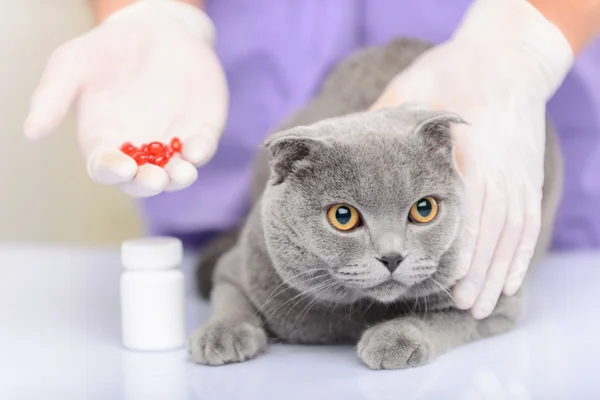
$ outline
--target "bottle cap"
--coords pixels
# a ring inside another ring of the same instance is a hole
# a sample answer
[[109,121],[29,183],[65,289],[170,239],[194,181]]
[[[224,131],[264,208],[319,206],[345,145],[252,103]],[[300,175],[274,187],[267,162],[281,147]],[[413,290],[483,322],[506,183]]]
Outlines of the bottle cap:
[[183,256],[183,246],[179,239],[172,237],[151,237],[122,242],[121,250],[121,261],[124,268],[128,270],[163,270],[175,268],[181,263]]

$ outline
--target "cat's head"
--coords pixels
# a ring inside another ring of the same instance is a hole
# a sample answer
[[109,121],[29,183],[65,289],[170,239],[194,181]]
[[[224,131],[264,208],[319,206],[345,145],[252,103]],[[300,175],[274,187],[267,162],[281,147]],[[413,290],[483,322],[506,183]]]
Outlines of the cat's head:
[[297,289],[322,299],[348,301],[368,298],[388,303],[404,298],[421,296],[442,290],[451,284],[462,213],[463,185],[455,165],[451,133],[452,124],[462,122],[459,117],[451,113],[430,111],[412,106],[404,106],[371,113],[362,113],[326,120],[310,126],[298,127],[272,135],[265,143],[271,154],[271,178],[263,198],[262,217],[268,251],[281,278]]

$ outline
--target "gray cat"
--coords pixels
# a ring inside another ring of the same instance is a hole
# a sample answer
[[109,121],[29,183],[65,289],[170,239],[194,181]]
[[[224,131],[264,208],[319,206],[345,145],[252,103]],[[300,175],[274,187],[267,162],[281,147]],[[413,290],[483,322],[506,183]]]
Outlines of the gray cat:
[[[414,40],[401,39],[381,48],[371,48],[353,55],[335,69],[316,98],[266,141],[256,182],[255,204],[239,236],[233,232],[219,242],[202,268],[205,293],[209,288],[206,282],[214,283],[211,295],[213,310],[210,319],[189,338],[189,352],[193,360],[201,364],[218,365],[249,360],[267,348],[267,337],[293,343],[319,344],[356,343],[359,359],[372,369],[392,369],[418,366],[459,345],[509,330],[514,326],[522,310],[522,293],[501,299],[491,317],[476,321],[469,313],[454,308],[450,293],[456,261],[463,214],[463,185],[455,167],[450,126],[463,122],[458,115],[407,105],[371,113],[362,112],[374,102],[391,78],[430,46]],[[553,132],[548,128],[542,231],[535,257],[539,257],[547,248],[561,189],[561,162]],[[232,244],[231,248],[219,259],[216,255]],[[213,273],[210,264],[218,259]]]

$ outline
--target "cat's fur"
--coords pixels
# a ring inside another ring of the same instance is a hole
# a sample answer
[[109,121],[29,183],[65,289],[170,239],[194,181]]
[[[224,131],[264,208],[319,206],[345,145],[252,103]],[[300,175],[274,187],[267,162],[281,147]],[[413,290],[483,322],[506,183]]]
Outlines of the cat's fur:
[[[213,365],[248,360],[266,348],[267,336],[295,343],[358,343],[358,357],[373,369],[417,366],[458,345],[506,331],[514,325],[522,309],[522,294],[501,298],[491,317],[477,321],[467,312],[454,309],[448,293],[452,285],[463,215],[463,186],[453,158],[451,126],[462,121],[458,116],[444,112],[434,112],[408,105],[370,113],[361,112],[372,104],[392,77],[430,46],[414,40],[400,39],[385,47],[367,49],[352,56],[335,69],[316,98],[286,123],[282,131],[270,137],[266,143],[270,169],[263,154],[256,182],[256,203],[239,236],[234,233],[221,242],[221,250],[233,244],[232,248],[220,258],[212,275],[214,286],[212,293],[213,312],[208,322],[192,334],[189,343],[189,353],[196,362]],[[561,188],[561,163],[553,132],[548,128],[542,230],[536,253],[538,258],[547,248]],[[356,207],[363,216],[364,225],[350,232],[339,232],[330,225],[326,216],[328,206],[343,202]],[[434,221],[423,225],[408,223],[408,210],[415,201],[430,195],[440,199],[440,213]],[[391,253],[401,253],[405,258],[392,274],[378,259]]]

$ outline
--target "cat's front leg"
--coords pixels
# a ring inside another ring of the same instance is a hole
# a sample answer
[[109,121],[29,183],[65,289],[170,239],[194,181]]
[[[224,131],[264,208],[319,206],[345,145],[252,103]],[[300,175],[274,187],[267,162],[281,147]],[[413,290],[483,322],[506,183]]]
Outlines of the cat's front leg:
[[399,369],[419,366],[428,363],[441,354],[457,346],[476,340],[504,332],[512,328],[520,315],[522,307],[522,300],[520,293],[512,297],[502,298],[491,316],[482,320],[476,320],[468,312],[453,309],[446,311],[398,318],[380,323],[366,330],[357,346],[358,358],[372,369]]
[[253,306],[249,302],[239,287],[233,284],[224,281],[216,283],[211,296],[213,310],[210,319],[192,334],[188,341],[188,351],[192,359],[197,363],[209,365],[219,365],[250,360],[266,348],[267,336],[262,326],[262,322]]

